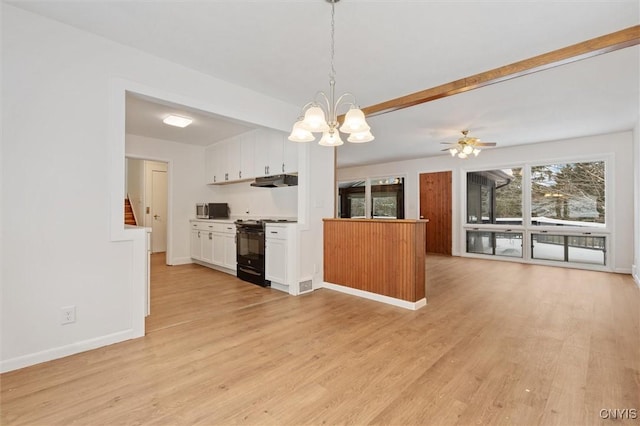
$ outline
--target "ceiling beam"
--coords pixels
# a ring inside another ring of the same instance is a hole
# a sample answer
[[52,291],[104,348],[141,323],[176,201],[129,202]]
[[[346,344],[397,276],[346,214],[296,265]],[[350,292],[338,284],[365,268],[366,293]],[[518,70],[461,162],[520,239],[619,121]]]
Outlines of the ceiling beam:
[[375,116],[454,95],[464,92],[515,78],[525,76],[540,71],[567,64],[613,51],[640,44],[640,24],[625,29],[520,61],[461,79],[366,107],[361,109],[366,116]]

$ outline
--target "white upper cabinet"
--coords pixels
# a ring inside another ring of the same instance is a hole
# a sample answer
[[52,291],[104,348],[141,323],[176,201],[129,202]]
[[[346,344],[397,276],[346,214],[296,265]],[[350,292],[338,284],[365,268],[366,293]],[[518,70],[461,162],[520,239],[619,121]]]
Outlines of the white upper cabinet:
[[257,129],[257,130],[238,135],[208,147],[206,151],[205,163],[207,184],[221,184],[251,179],[257,177],[297,172],[298,144],[288,141],[285,133],[268,129]]
[[224,182],[224,168],[226,161],[226,148],[220,144],[215,144],[206,148],[205,153],[205,164],[206,182],[211,184]]
[[240,171],[240,179],[249,179],[255,177],[255,163],[254,159],[255,155],[255,130],[241,135],[241,148]]
[[292,142],[287,139],[287,135],[283,135],[283,173],[294,173],[298,172],[298,151],[300,144],[296,142]]
[[255,153],[254,157],[255,173],[256,176],[265,176],[274,175],[282,173],[281,166],[283,154],[282,133],[270,130],[262,129],[256,132],[255,143]]
[[225,182],[234,181],[241,179],[241,161],[242,157],[241,148],[242,148],[241,141],[236,137],[224,143],[226,147],[226,161],[224,177]]
[[298,147],[296,143],[288,141],[286,133],[273,130],[261,130],[256,132],[255,141],[255,172],[256,176],[262,176],[275,175],[285,173],[292,173],[297,172],[298,166],[297,162],[298,154]]

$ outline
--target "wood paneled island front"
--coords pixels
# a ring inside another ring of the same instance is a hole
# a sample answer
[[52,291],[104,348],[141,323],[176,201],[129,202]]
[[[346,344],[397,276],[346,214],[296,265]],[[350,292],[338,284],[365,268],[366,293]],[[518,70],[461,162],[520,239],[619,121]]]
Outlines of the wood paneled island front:
[[425,277],[425,253],[426,221],[420,220],[366,219],[336,219],[324,219],[324,287],[353,294],[411,309],[418,309],[426,304]]

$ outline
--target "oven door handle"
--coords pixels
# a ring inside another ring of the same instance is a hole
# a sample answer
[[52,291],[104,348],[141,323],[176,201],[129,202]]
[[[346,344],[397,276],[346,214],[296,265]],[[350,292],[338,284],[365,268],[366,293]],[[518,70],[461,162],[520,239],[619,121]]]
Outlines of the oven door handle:
[[265,234],[264,231],[245,230],[240,230],[236,233],[240,234],[255,235],[262,236]]
[[243,272],[256,276],[260,277],[261,275],[260,273],[250,270],[245,269],[241,267],[239,267],[237,268]]

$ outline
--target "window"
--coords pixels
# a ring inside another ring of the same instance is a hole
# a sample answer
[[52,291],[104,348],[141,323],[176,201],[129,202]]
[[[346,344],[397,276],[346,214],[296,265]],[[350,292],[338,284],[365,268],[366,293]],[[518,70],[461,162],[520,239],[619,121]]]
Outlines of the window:
[[373,218],[404,219],[404,177],[395,177],[387,177],[354,181],[349,181],[339,182],[338,187],[338,217],[345,218]]
[[389,177],[391,178],[376,179],[371,182],[371,187],[372,209],[371,217],[376,218],[404,219],[404,178],[398,177]]
[[552,235],[548,234],[532,234],[531,245],[532,258],[536,259],[592,264],[605,265],[605,255],[606,251],[605,246],[606,238],[602,236]]
[[531,225],[576,226],[605,226],[605,172],[604,161],[554,164],[531,167]]
[[338,217],[345,218],[365,218],[366,207],[365,202],[365,192],[366,188],[365,181],[354,181],[350,182],[341,182],[339,185],[339,192]]
[[467,173],[467,223],[486,224],[522,224],[522,168],[517,168],[509,169],[480,171]]
[[474,254],[520,258],[526,261],[534,260],[571,263],[577,265],[595,265],[606,266],[607,258],[606,253],[608,230],[606,226],[605,191],[606,185],[605,160],[569,162],[466,172],[466,221],[464,232],[467,253]]
[[478,231],[467,231],[466,245],[468,253],[473,253],[522,258],[523,254],[522,249],[523,234],[515,232],[500,232]]

